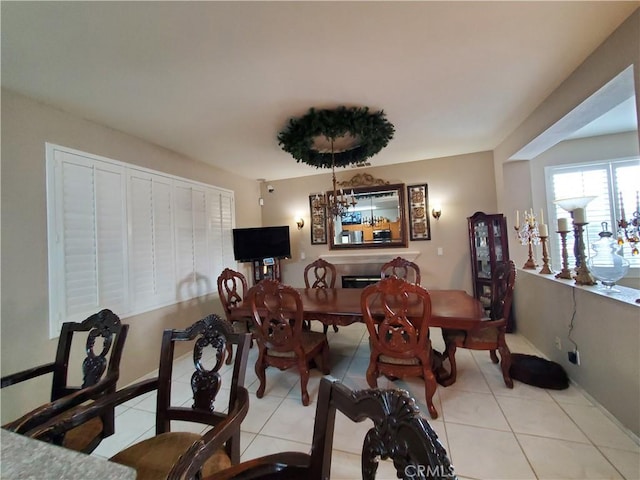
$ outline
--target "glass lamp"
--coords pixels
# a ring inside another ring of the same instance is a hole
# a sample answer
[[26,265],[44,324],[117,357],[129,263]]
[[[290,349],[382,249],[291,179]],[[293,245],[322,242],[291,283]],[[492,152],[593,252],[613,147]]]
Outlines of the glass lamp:
[[597,197],[595,196],[584,196],[582,197],[574,197],[554,200],[555,205],[556,204],[568,212],[572,212],[578,208],[585,208],[587,205],[589,203]]

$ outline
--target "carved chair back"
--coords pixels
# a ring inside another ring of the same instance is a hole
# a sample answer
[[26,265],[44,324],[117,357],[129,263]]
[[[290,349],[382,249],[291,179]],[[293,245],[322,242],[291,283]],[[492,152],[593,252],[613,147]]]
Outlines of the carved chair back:
[[[65,322],[62,326],[54,362],[6,376],[2,378],[2,388],[52,372],[51,402],[41,406],[17,419],[3,427],[19,433],[24,433],[60,413],[84,402],[115,391],[118,378],[120,363],[128,330],[128,325],[122,324],[118,316],[108,309],[104,309],[81,322]],[[92,451],[102,438],[114,433],[114,410],[102,415],[102,430],[97,437],[88,439],[80,438],[79,432],[74,432],[79,440],[77,444],[64,444],[69,448],[80,449],[84,451]],[[82,385],[70,385],[69,366],[71,362],[74,337],[86,337],[84,351],[86,355],[82,363]]]
[[335,288],[337,274],[336,267],[332,264],[323,259],[319,258],[305,267],[304,276],[305,284],[306,288]]
[[374,423],[364,436],[362,452],[362,478],[368,480],[375,478],[380,460],[392,459],[398,478],[425,479],[456,479],[454,469],[437,435],[426,419],[422,417],[414,399],[406,391],[398,389],[371,389],[352,391],[334,378],[325,376],[320,382],[314,425],[313,439],[310,454],[298,452],[282,452],[252,459],[234,466],[204,480],[256,479],[261,478],[304,478],[310,480],[323,480],[331,477],[331,469],[336,415],[338,411],[352,421],[359,422],[369,419]]
[[[248,393],[244,386],[250,335],[234,333],[231,324],[213,313],[183,330],[165,330],[162,339],[158,377],[141,381],[57,417],[26,433],[35,438],[51,441],[73,428],[85,423],[118,405],[157,389],[155,436],[137,442],[114,455],[109,460],[135,468],[139,480],[163,478],[179,479],[200,478],[201,474],[208,475],[238,462],[240,458],[240,425],[247,413],[249,404]],[[187,403],[178,395],[179,401],[172,405],[173,370],[177,342],[190,343],[193,350],[190,383],[193,398]],[[229,388],[221,390],[224,373],[222,367],[229,353],[229,345],[237,347],[232,375],[224,375],[224,382],[229,381]],[[200,424],[196,429],[189,428],[184,431],[173,431],[171,423],[176,421]],[[192,433],[206,428],[210,427],[204,434]],[[212,446],[211,441],[214,437],[218,443]]]
[[231,310],[241,303],[248,290],[246,279],[243,274],[228,268],[225,268],[219,276],[217,280],[218,291],[221,302],[228,320],[233,321],[230,317]]
[[419,266],[415,263],[401,257],[397,257],[392,260],[384,264],[381,269],[381,277],[384,278],[390,276],[395,276],[419,285],[421,281],[420,270]]
[[330,373],[329,347],[325,333],[303,330],[304,312],[301,297],[297,290],[276,280],[267,279],[260,282],[249,290],[247,298],[252,310],[253,334],[258,344],[259,352],[255,367],[260,384],[255,396],[262,399],[266,388],[266,367],[272,366],[282,370],[293,367],[297,368],[300,378],[301,397],[303,405],[309,405],[310,399],[307,387],[311,366],[317,366],[325,375]]
[[[370,361],[366,374],[368,385],[374,389],[377,385],[377,378],[381,375],[396,377],[418,376],[424,378],[427,403],[432,418],[437,418],[437,412],[431,400],[437,387],[431,364],[432,349],[429,334],[429,326],[431,315],[431,302],[429,293],[420,286],[392,275],[364,288],[361,298],[361,308],[370,339]],[[421,312],[418,316],[415,312]]]
[[507,320],[510,314],[516,275],[516,269],[513,261],[504,261],[497,263],[492,276],[492,285],[491,300],[490,317],[493,321],[502,319]]
[[252,310],[252,318],[254,325],[254,335],[260,346],[272,352],[283,352],[302,351],[301,342],[304,310],[300,294],[292,287],[281,283],[276,280],[267,279],[260,282],[249,290],[247,297]]

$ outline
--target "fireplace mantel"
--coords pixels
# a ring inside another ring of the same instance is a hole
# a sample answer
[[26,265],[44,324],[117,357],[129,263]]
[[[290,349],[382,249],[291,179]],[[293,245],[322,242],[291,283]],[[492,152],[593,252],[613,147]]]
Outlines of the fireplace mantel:
[[341,252],[337,253],[331,252],[325,254],[321,254],[319,257],[333,264],[357,264],[378,263],[383,264],[399,256],[408,260],[413,261],[419,256],[420,252],[418,251],[396,250],[380,250],[378,251],[352,252]]

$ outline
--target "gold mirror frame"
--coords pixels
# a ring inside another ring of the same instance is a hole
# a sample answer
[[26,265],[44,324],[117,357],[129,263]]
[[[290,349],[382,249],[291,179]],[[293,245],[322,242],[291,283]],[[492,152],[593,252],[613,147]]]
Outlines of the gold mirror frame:
[[[379,181],[373,186],[352,186],[357,182],[352,181],[340,183],[346,193],[350,194],[352,189],[357,202],[356,211],[361,213],[354,223],[342,224],[342,218],[338,227],[340,235],[336,236],[336,219],[329,214],[327,219],[329,226],[329,249],[335,250],[408,247],[408,232],[406,220],[405,195],[405,184],[383,184]],[[377,207],[376,202],[387,204],[390,197],[397,197],[397,205],[390,207],[386,204],[377,214],[371,209],[363,210],[367,203]],[[387,197],[384,192],[391,192]],[[361,232],[359,233],[344,233],[346,232]]]

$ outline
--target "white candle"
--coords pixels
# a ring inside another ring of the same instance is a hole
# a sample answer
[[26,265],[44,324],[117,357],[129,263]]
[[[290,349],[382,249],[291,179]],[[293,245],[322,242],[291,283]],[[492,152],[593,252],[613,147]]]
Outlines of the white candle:
[[570,231],[569,227],[569,223],[567,218],[558,218],[558,231],[561,232],[566,232]]
[[546,224],[539,224],[538,229],[540,238],[541,237],[548,237],[548,228]]
[[539,222],[540,224],[544,224],[543,209],[541,209],[540,212],[540,222]]
[[520,226],[519,211],[516,211],[516,228],[519,228]]
[[576,208],[573,212],[573,220],[574,224],[583,224],[587,223],[586,220],[586,213],[584,209],[582,208]]

